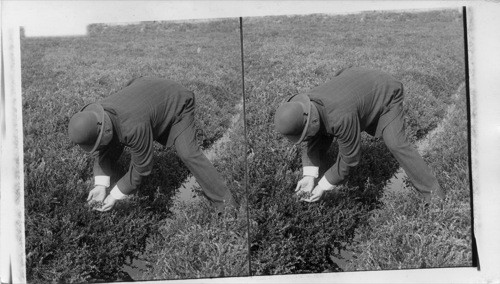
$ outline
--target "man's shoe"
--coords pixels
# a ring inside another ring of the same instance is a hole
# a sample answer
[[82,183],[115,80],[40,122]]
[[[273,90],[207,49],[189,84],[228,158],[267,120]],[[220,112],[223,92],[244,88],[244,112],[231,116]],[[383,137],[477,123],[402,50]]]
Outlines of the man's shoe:
[[423,194],[422,198],[422,202],[423,202],[425,208],[430,208],[428,207],[432,204],[440,205],[442,209],[442,206],[446,198],[446,196],[444,192],[440,187],[439,189],[432,192]]

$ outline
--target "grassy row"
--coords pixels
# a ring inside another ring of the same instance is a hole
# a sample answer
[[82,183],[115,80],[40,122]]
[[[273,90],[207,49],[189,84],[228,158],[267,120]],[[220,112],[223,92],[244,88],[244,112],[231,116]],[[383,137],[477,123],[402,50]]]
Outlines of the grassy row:
[[[85,104],[98,100],[122,88],[127,81],[137,76],[160,76],[178,81],[193,91],[197,99],[196,125],[204,131],[203,147],[208,147],[226,131],[240,99],[239,76],[239,37],[237,20],[225,20],[202,24],[190,25],[178,23],[144,23],[140,25],[111,27],[102,25],[90,26],[88,36],[65,38],[21,38],[24,137],[26,244],[28,282],[79,282],[123,279],[122,266],[145,252],[149,237],[158,234],[166,218],[172,217],[172,197],[189,172],[171,149],[164,149],[156,145],[155,164],[153,172],[145,181],[136,196],[119,204],[114,212],[102,214],[87,207],[85,201],[92,182],[91,158],[77,147],[73,147],[67,137],[67,125],[72,114]],[[129,163],[126,156],[117,171],[125,172]],[[191,223],[186,221],[184,225],[188,228]],[[237,191],[237,185],[229,185]],[[200,209],[208,215],[207,209]]]
[[[229,141],[222,145],[216,153],[217,157],[214,162],[241,205],[235,217],[234,211],[227,212],[224,218],[216,218],[212,209],[207,207],[206,202],[179,203],[175,205],[174,210],[180,213],[160,223],[160,236],[149,239],[145,258],[151,265],[142,279],[180,279],[206,277],[249,276],[248,254],[247,199],[244,190],[244,152],[243,127],[238,127],[231,132]],[[241,126],[242,119],[239,124]]]
[[[250,183],[249,205],[251,230],[250,234],[252,274],[270,274],[339,271],[343,269],[331,257],[348,248],[358,231],[370,222],[373,210],[382,206],[383,188],[399,166],[381,141],[363,135],[362,159],[337,194],[328,194],[324,200],[317,204],[302,204],[293,195],[293,190],[301,174],[300,151],[274,131],[273,118],[275,110],[288,96],[303,92],[326,81],[340,68],[352,65],[369,67],[389,72],[402,81],[405,87],[405,103],[407,135],[413,141],[423,137],[441,121],[447,105],[453,104],[452,95],[463,80],[463,57],[461,17],[458,11],[449,10],[421,13],[365,13],[357,15],[339,16],[322,15],[271,17],[247,19],[244,24],[246,76],[248,99],[247,109],[248,143],[254,154],[253,159],[249,161]],[[335,159],[336,151],[335,146],[328,154],[331,160],[323,166],[329,167]],[[445,237],[446,233],[435,231],[426,233],[425,237]],[[459,227],[463,234],[469,233],[466,227]],[[406,247],[399,247],[406,253],[413,255]],[[446,148],[446,144],[439,144],[437,148]],[[444,167],[447,161],[441,161]]]

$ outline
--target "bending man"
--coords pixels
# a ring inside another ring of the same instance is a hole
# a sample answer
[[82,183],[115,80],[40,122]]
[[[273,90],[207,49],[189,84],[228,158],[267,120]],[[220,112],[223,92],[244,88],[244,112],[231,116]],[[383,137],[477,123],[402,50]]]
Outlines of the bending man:
[[[194,94],[175,82],[163,79],[144,77],[130,81],[125,88],[99,102],[87,105],[72,117],[69,123],[68,132],[70,139],[87,152],[92,153],[95,159],[93,168],[95,179],[95,187],[89,192],[88,201],[99,201],[104,203],[100,211],[106,211],[112,209],[117,200],[123,199],[137,189],[143,178],[151,173],[153,162],[153,142],[156,141],[167,147],[174,145],[178,155],[194,176],[203,189],[203,193],[208,199],[220,212],[226,205],[237,206],[230,192],[219,174],[200,149],[195,139],[194,118],[195,99]],[[122,153],[125,146],[129,147],[131,156],[131,163],[128,171],[116,184],[106,197],[106,190],[110,185],[110,177],[113,172],[114,164]]]
[[[425,201],[429,202],[434,194],[444,200],[445,195],[432,172],[420,155],[407,139],[405,133],[403,115],[403,87],[401,83],[388,74],[378,71],[359,68],[349,68],[338,72],[333,79],[325,84],[315,88],[306,94],[295,95],[277,109],[275,116],[275,125],[277,130],[291,141],[297,144],[307,142],[302,149],[303,177],[297,184],[296,192],[312,192],[311,196],[304,200],[310,202],[318,201],[324,192],[334,189],[336,185],[342,182],[349,173],[350,168],[356,166],[360,159],[360,144],[362,131],[378,138],[382,137],[388,148],[405,171],[416,189]],[[335,137],[338,143],[338,154],[336,162],[324,175],[315,187],[315,180],[318,176],[320,161],[332,143]]]

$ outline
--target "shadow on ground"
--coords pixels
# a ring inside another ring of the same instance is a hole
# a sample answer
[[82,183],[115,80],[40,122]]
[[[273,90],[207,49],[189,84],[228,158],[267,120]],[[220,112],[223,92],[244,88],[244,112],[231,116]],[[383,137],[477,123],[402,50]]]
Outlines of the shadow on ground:
[[[342,263],[336,263],[331,256],[340,254],[354,238],[356,228],[367,223],[370,216],[370,212],[380,205],[380,199],[388,179],[392,177],[399,167],[397,163],[382,141],[364,137],[361,148],[362,157],[358,166],[352,169],[349,176],[344,184],[340,185],[338,192],[327,192],[319,203],[309,203],[300,201],[294,193],[296,183],[300,177],[295,174],[278,172],[274,178],[278,181],[266,180],[259,184],[266,187],[253,191],[249,198],[252,224],[251,233],[251,243],[252,275],[268,275],[298,273],[316,273],[342,271]],[[322,167],[321,174],[336,161],[337,147],[333,144]],[[300,159],[299,151],[293,160]],[[273,155],[268,152],[263,154],[264,157]],[[272,163],[269,170],[277,166]]]

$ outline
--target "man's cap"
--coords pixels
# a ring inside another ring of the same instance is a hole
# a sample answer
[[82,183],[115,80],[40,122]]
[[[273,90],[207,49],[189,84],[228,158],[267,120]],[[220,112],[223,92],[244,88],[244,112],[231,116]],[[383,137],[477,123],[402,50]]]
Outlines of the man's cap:
[[110,119],[100,104],[96,103],[92,103],[85,106],[71,118],[68,127],[68,133],[70,140],[79,145],[84,151],[92,153],[95,152],[103,140],[109,142],[112,135],[112,124]]
[[298,144],[305,140],[307,138],[316,134],[319,129],[319,114],[317,110],[313,105],[307,95],[303,94],[299,94],[291,97],[277,109],[275,116],[275,126],[277,131],[279,132],[292,142]]

